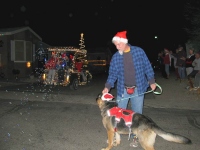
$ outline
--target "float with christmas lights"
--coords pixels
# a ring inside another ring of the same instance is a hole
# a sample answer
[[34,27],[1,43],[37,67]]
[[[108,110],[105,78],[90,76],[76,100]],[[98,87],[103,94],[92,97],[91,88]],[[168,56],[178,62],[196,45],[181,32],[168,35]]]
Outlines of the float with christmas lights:
[[86,57],[87,55],[87,50],[84,49],[83,42],[83,36],[81,33],[81,43],[78,45],[81,45],[80,48],[73,47],[67,46],[69,47],[49,47],[48,50],[51,54],[55,56],[55,61],[58,65],[59,64],[55,74],[54,79],[50,80],[49,79],[48,77],[49,69],[48,67],[45,68],[43,73],[41,77],[41,81],[43,84],[50,85],[58,85],[67,86],[69,85],[71,89],[77,90],[79,85],[84,85],[88,84],[91,80],[92,76],[87,66],[88,64]]

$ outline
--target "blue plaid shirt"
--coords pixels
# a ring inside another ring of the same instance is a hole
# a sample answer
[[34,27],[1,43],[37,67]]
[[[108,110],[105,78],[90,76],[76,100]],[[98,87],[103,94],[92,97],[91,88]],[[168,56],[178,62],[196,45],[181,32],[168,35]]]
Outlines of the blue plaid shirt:
[[[130,51],[132,55],[134,65],[135,69],[135,75],[136,85],[138,89],[138,94],[140,95],[144,93],[147,89],[149,86],[149,84],[155,83],[154,72],[150,62],[147,56],[142,48],[135,46],[128,45],[130,46]],[[109,72],[108,78],[105,85],[109,89],[114,87],[114,84],[117,80],[117,95],[123,97],[124,89],[125,88],[124,84],[124,72],[123,55],[120,55],[119,52],[116,52],[113,56],[110,63]]]

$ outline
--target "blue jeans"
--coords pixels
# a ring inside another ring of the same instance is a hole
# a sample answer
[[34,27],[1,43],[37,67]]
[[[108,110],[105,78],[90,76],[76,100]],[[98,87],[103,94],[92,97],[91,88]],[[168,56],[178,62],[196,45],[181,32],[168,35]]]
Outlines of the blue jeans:
[[184,79],[186,76],[186,68],[184,67],[179,67],[178,65],[178,71],[180,78],[180,79]]
[[165,64],[165,71],[167,75],[168,78],[170,72],[169,71],[170,65],[169,64]]
[[134,112],[142,114],[143,112],[144,95],[145,94],[138,95],[138,92],[136,87],[134,93],[130,95],[128,93],[127,95],[126,89],[124,89],[124,93],[123,97],[117,96],[117,99],[118,107],[125,109],[127,109],[127,106],[130,98],[132,112],[133,110]]

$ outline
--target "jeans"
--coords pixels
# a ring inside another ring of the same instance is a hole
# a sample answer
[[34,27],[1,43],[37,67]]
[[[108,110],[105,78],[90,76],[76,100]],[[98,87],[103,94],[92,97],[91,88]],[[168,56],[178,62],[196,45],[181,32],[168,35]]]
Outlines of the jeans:
[[194,86],[195,87],[200,87],[200,73],[198,73],[195,75]]
[[169,71],[170,65],[169,64],[165,64],[165,71],[167,75],[168,78],[169,75]]
[[186,76],[186,71],[185,67],[179,67],[178,65],[178,70],[180,78],[180,79],[184,79]]
[[48,76],[48,82],[50,82],[52,84],[53,83],[56,71],[55,69],[49,69]]
[[135,90],[133,94],[130,94],[132,95],[127,94],[126,89],[124,89],[124,93],[123,97],[117,96],[117,100],[118,106],[119,107],[123,109],[127,109],[127,106],[130,98],[132,112],[133,110],[134,112],[142,114],[143,112],[144,95],[145,94],[138,95],[138,92],[136,87]]

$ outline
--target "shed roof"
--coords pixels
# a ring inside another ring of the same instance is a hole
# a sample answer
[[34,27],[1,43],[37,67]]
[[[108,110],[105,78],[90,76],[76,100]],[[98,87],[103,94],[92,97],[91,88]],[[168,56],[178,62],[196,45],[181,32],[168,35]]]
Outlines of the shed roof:
[[36,37],[42,41],[42,38],[31,29],[30,27],[26,26],[25,27],[21,27],[7,28],[0,28],[0,35],[12,35],[17,33],[22,32],[26,30],[28,30],[33,33]]

